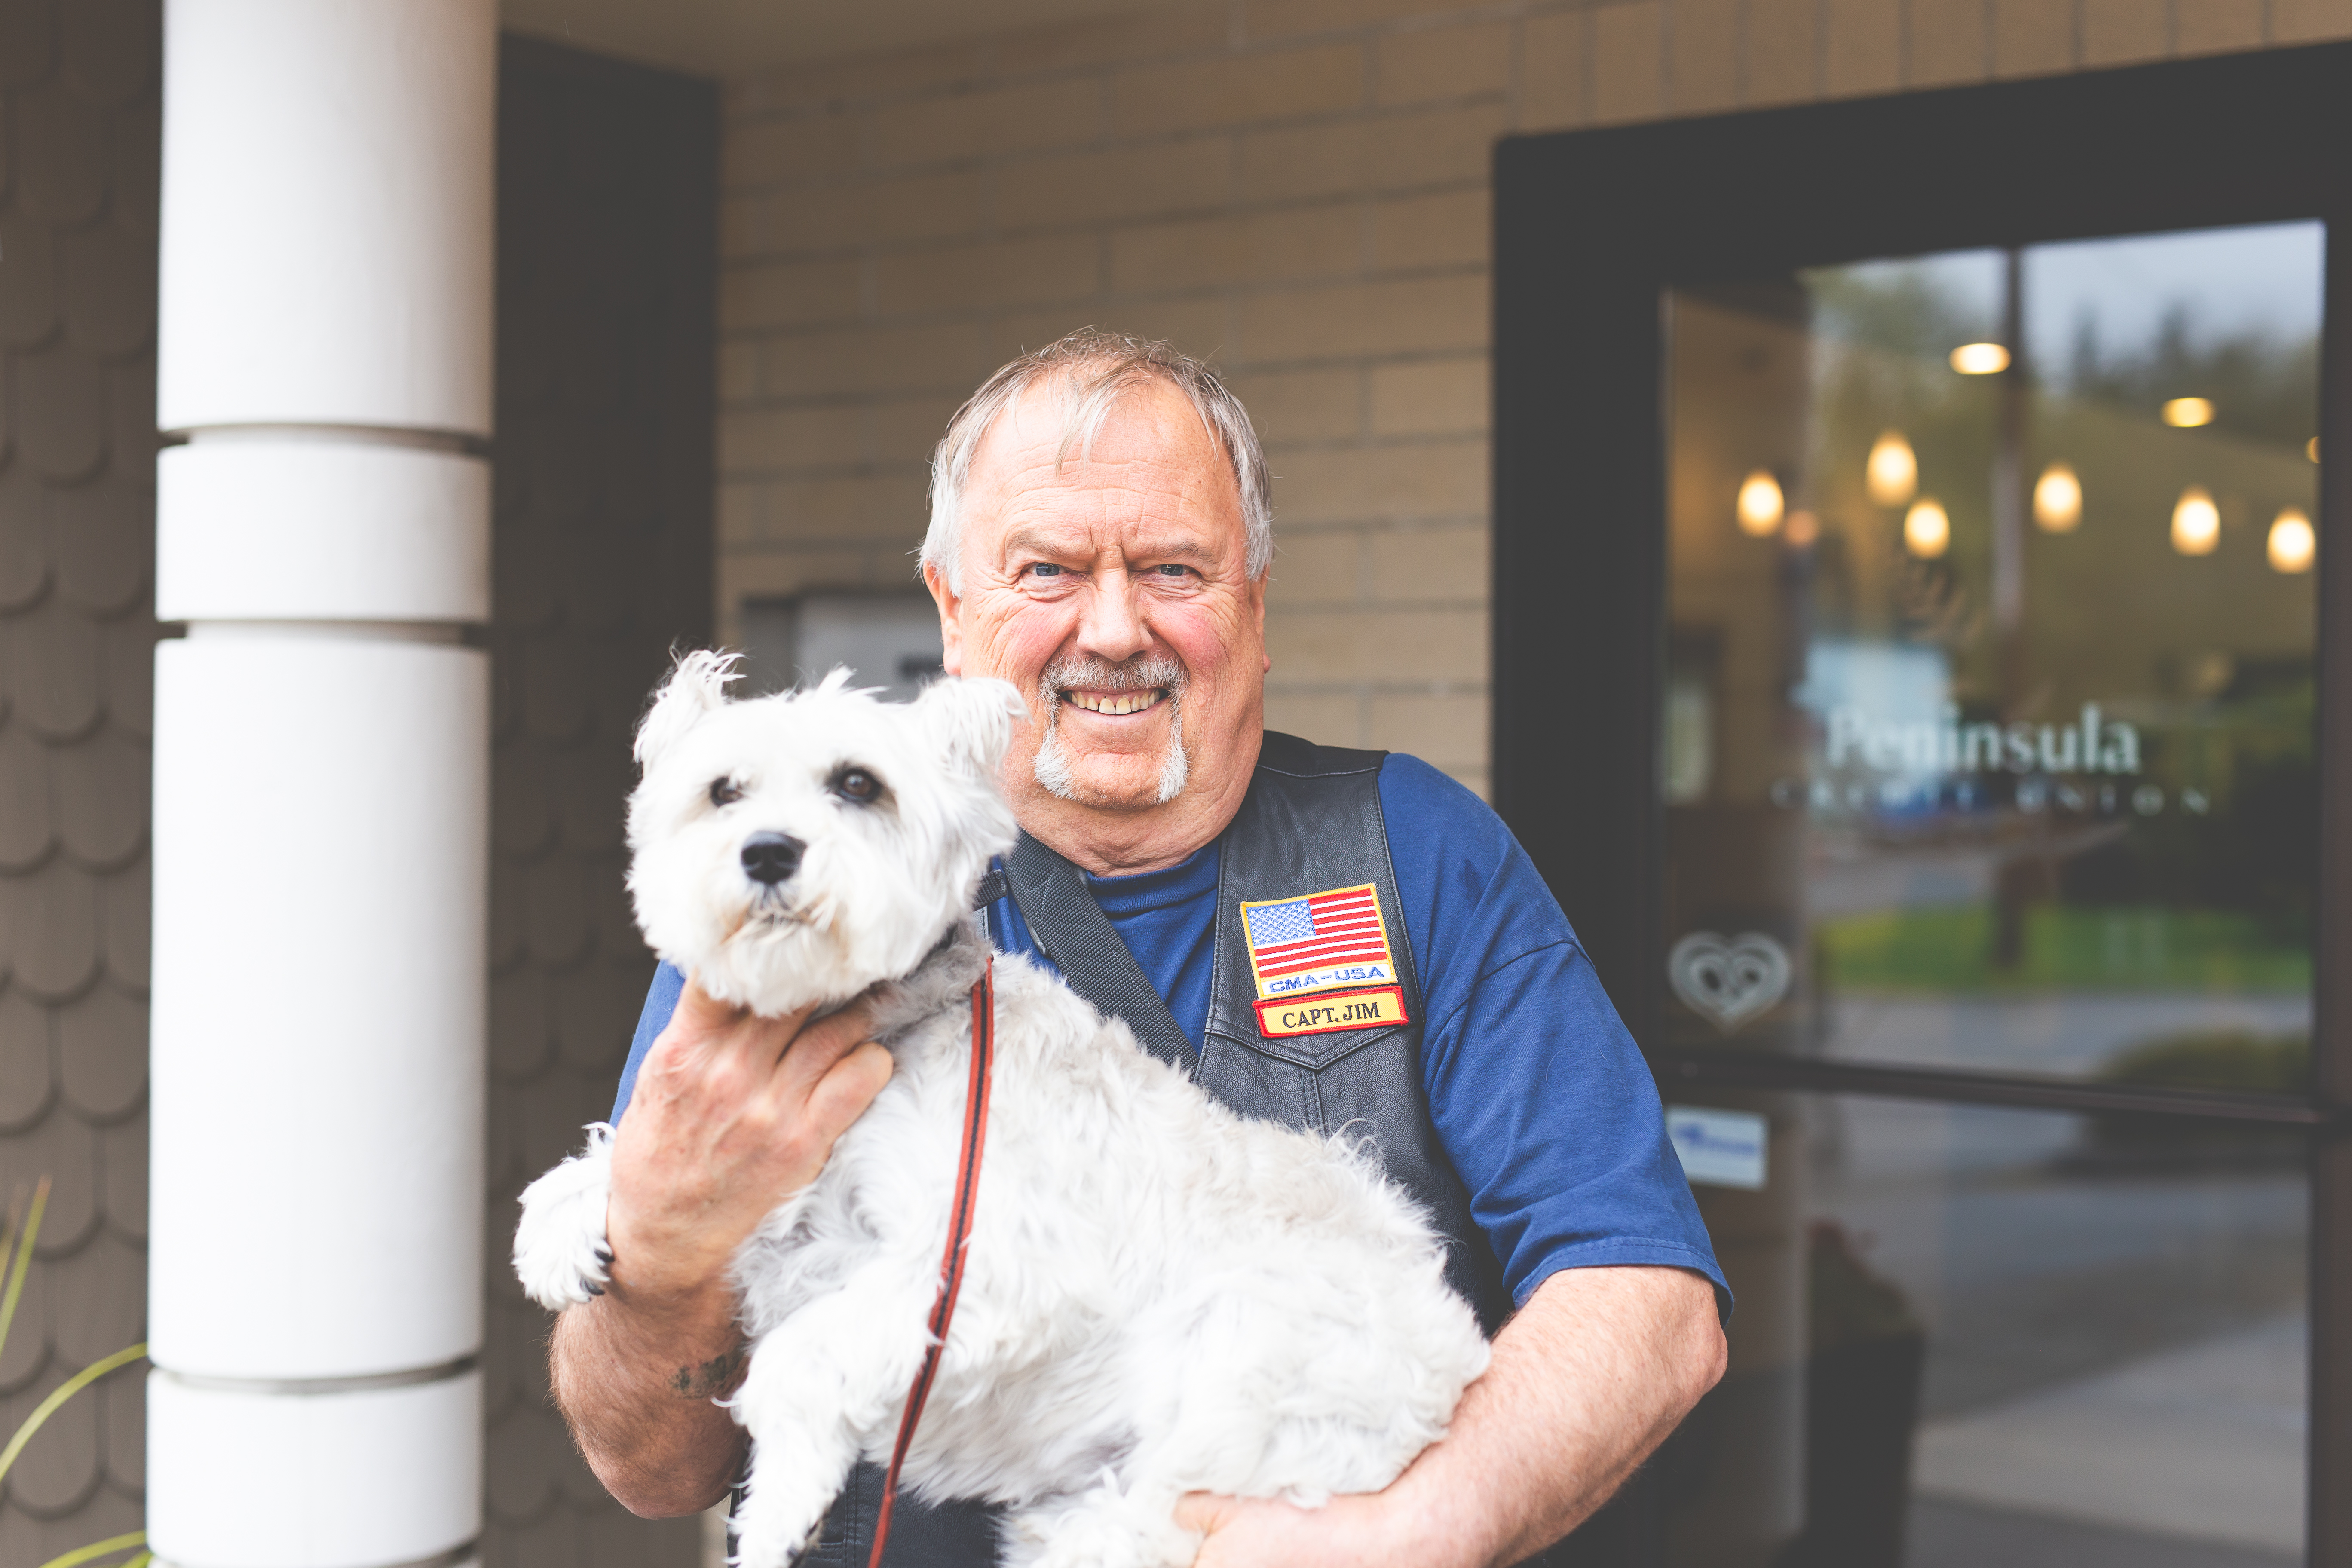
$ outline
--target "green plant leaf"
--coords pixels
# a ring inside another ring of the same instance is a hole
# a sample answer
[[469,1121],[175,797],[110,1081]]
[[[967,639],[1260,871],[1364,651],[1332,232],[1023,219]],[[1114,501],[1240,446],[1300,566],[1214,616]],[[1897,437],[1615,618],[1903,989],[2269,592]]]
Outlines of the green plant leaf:
[[0,1267],[8,1269],[5,1294],[0,1294],[0,1351],[4,1351],[8,1331],[18,1304],[51,1184],[50,1177],[44,1175],[37,1184],[25,1223],[14,1239],[13,1267],[5,1253],[0,1253]]
[[144,1356],[147,1347],[143,1342],[116,1352],[85,1368],[50,1393],[18,1428],[5,1448],[0,1450],[0,1478],[4,1478],[34,1434],[47,1419],[76,1394],[109,1373]]
[[[119,1551],[143,1546],[147,1537],[142,1530],[71,1550],[42,1564],[40,1568],[77,1568]],[[139,1568],[152,1561],[152,1552],[141,1552],[138,1556],[126,1562],[121,1568]]]

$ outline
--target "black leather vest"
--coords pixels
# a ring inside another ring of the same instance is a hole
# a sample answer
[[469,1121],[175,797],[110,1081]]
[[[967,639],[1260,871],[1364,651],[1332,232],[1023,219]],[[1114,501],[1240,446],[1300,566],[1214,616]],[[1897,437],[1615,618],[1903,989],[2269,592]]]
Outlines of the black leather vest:
[[[1424,1014],[1377,785],[1383,752],[1326,748],[1268,731],[1244,803],[1221,838],[1213,988],[1203,1044],[1195,1054],[1068,864],[1024,836],[1000,885],[994,874],[981,890],[983,904],[1009,889],[1037,942],[1082,996],[1129,1023],[1146,1047],[1190,1073],[1205,1090],[1238,1112],[1307,1130],[1373,1138],[1389,1175],[1422,1204],[1449,1242],[1448,1279],[1475,1308],[1490,1337],[1510,1311],[1498,1262],[1473,1221],[1467,1192],[1440,1146],[1426,1102],[1420,1058]],[[1258,1026],[1255,985],[1242,911],[1244,902],[1286,900],[1369,883],[1376,889],[1407,1020],[1399,1026],[1271,1037]],[[927,1508],[902,1495],[897,1505],[885,1568],[986,1568],[995,1561],[992,1510],[966,1502]],[[880,1501],[882,1469],[859,1465],[806,1561],[828,1568],[864,1568]]]

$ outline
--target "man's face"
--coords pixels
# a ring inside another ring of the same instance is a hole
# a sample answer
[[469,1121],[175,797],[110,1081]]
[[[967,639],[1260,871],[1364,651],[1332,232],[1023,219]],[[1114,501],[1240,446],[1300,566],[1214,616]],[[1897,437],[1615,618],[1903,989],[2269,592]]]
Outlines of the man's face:
[[1000,416],[975,452],[961,510],[961,593],[931,575],[942,614],[945,668],[951,674],[1003,678],[1025,693],[1034,721],[1015,736],[1003,777],[1017,810],[1052,799],[1087,817],[1173,807],[1173,816],[1214,815],[1201,841],[1222,829],[1255,762],[1262,725],[1264,582],[1249,578],[1241,498],[1230,464],[1182,393],[1155,379],[1123,390],[1087,450],[1073,449],[1055,471],[1065,426],[1062,386],[1041,382]]

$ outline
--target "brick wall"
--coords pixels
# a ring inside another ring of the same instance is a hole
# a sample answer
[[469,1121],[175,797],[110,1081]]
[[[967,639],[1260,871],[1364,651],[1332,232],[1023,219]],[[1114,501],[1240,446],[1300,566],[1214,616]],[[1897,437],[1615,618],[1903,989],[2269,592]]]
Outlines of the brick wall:
[[928,449],[960,398],[1005,357],[1086,322],[1169,336],[1223,364],[1250,404],[1274,459],[1280,552],[1270,598],[1269,721],[1327,742],[1411,750],[1483,788],[1486,751],[1488,155],[1498,135],[1901,89],[2352,36],[2352,0],[1659,0],[1445,7],[1440,0],[1234,0],[1157,5],[1109,22],[1029,30],[740,79],[728,88],[722,236],[719,619],[725,636],[744,596],[911,584]]

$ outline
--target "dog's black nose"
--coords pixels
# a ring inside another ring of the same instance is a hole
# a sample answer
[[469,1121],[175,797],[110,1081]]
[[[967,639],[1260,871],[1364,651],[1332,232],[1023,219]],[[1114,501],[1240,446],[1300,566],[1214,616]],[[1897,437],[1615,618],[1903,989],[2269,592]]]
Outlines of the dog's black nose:
[[795,875],[805,848],[803,841],[782,833],[764,831],[751,836],[745,841],[740,852],[740,861],[747,875],[755,881],[769,886],[780,885]]

